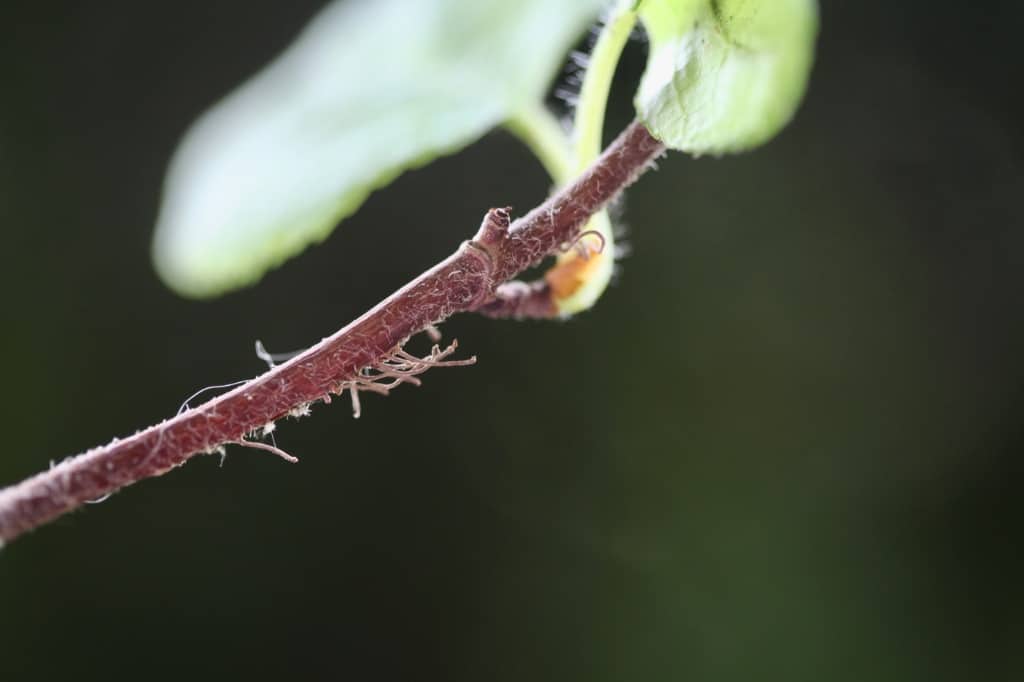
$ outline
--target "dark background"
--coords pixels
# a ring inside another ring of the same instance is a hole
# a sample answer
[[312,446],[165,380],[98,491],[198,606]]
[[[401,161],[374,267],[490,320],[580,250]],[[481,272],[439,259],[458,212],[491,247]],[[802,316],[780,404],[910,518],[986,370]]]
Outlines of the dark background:
[[[0,552],[0,676],[4,681],[73,679],[746,680],[1016,680],[1024,676],[1024,491],[1023,226],[1018,214],[1024,183],[1019,2],[836,2],[824,2],[820,56],[807,102],[792,127],[757,153],[719,160],[671,157],[630,192],[625,214],[634,253],[597,309],[567,323],[514,323],[459,317],[443,329],[480,358],[478,367],[431,372],[423,387],[366,399],[360,421],[340,402],[278,429],[278,443],[303,459],[294,467],[261,453],[232,450],[223,469],[209,456],[59,521]],[[207,304],[179,300],[155,279],[147,253],[165,165],[182,131],[200,111],[284,48],[322,2],[43,2],[5,0],[0,11],[0,356],[4,360],[0,483],[14,482],[61,458],[167,417],[194,390],[258,373],[253,339],[284,351],[326,336],[456,246],[491,205],[533,206],[547,191],[543,172],[515,140],[499,132],[380,191],[325,243],[243,292]],[[637,41],[626,55],[609,129],[625,126],[645,50]]]

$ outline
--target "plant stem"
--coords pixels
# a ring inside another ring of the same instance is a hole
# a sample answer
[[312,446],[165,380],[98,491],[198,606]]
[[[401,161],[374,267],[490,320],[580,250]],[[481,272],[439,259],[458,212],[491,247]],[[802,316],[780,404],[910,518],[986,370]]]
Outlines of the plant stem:
[[[557,119],[541,102],[524,109],[506,123],[506,127],[526,144],[542,163],[557,186],[563,185],[593,162],[600,155],[607,103],[618,62],[638,18],[635,0],[619,0],[610,13],[589,57],[577,104],[572,139],[568,138]],[[608,213],[603,210],[593,215],[582,232],[588,235],[587,242],[560,255],[555,264],[546,272],[543,280],[529,283],[511,282],[497,290],[498,300],[480,312],[493,317],[548,318],[571,315],[591,308],[604,292],[613,276],[615,259],[615,235]]]
[[596,159],[601,151],[606,109],[615,72],[622,53],[637,21],[637,13],[633,8],[636,0],[621,0],[608,18],[589,56],[576,110],[574,133],[575,172],[580,172]]
[[[607,104],[616,69],[623,51],[637,20],[634,0],[619,0],[618,4],[612,9],[589,56],[576,110],[573,141],[574,173],[580,172],[596,159],[601,152]],[[572,251],[562,255],[547,277],[548,281],[554,283],[554,299],[561,314],[576,314],[592,307],[604,292],[613,276],[615,255],[615,238],[612,224],[606,210],[595,214],[584,230],[599,234],[602,245],[600,253],[582,254]]]
[[568,136],[556,116],[540,101],[531,106],[521,109],[504,125],[509,131],[522,140],[539,160],[556,185],[561,185],[572,179],[574,173],[582,169],[574,169],[574,160]]
[[63,514],[145,478],[159,476],[199,454],[212,452],[226,444],[248,444],[247,437],[288,414],[304,413],[308,406],[365,380],[365,369],[379,367],[412,336],[458,312],[482,311],[495,304],[497,287],[576,238],[582,225],[640,175],[665,148],[638,122],[633,122],[579,178],[511,225],[506,210],[491,209],[474,239],[463,243],[454,254],[425,272],[340,331],[287,362],[229,392],[123,440],[117,440],[67,460],[31,478],[0,491],[0,545]]

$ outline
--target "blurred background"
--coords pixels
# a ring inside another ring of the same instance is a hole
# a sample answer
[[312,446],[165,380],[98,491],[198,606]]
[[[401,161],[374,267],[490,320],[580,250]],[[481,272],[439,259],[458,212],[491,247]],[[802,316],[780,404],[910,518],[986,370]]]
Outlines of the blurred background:
[[[1024,136],[1018,3],[824,1],[819,60],[806,103],[792,127],[757,153],[717,160],[670,157],[630,192],[623,211],[633,252],[598,309],[565,323],[512,323],[462,317],[443,326],[479,366],[430,372],[423,387],[367,399],[357,422],[344,401],[315,409],[313,419],[280,424],[277,443],[303,460],[294,467],[264,453],[232,450],[223,467],[207,456],[25,537],[0,553],[0,678],[7,680],[103,679],[618,680],[1018,680],[1024,678],[1024,420],[1024,224]],[[548,190],[545,175],[519,143],[501,131],[380,191],[327,241],[245,291],[205,304],[177,299],[156,280],[148,248],[166,162],[189,122],[285,46],[324,2],[4,2],[0,10],[0,296],[4,377],[0,484],[13,483],[59,459],[168,417],[196,389],[249,377],[261,370],[252,342],[287,351],[320,340],[456,247],[490,206],[532,207]],[[646,48],[635,40],[622,66],[608,132],[626,125]]]

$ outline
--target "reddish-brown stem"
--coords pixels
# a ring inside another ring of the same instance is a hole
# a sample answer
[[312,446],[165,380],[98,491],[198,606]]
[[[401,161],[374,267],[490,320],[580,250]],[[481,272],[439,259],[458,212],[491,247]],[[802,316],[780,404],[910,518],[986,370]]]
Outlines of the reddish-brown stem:
[[248,435],[331,394],[342,384],[357,380],[364,368],[377,366],[413,335],[458,312],[491,311],[500,304],[497,287],[567,243],[571,243],[584,222],[636,179],[665,148],[635,121],[580,178],[510,226],[506,209],[490,210],[475,238],[462,244],[455,253],[402,288],[350,324],[298,356],[239,387],[157,425],[65,461],[18,484],[0,490],[0,545],[92,500],[101,498],[137,481],[165,473],[198,454],[212,452],[224,444],[245,443]]
[[543,280],[528,282],[514,280],[502,284],[497,287],[492,301],[476,309],[477,313],[496,319],[508,318],[517,319],[549,319],[557,317],[559,312],[549,285]]

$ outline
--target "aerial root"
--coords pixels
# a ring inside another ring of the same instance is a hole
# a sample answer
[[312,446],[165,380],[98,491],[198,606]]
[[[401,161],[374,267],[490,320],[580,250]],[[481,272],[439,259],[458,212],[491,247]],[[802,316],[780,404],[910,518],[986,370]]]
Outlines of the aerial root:
[[240,446],[269,452],[281,458],[290,463],[297,463],[299,460],[295,457],[275,446],[267,443],[256,441],[251,441],[243,438],[236,441],[232,441],[229,443]]
[[456,339],[451,344],[442,350],[436,343],[427,356],[421,357],[410,354],[401,346],[397,347],[377,364],[363,368],[355,378],[338,384],[335,391],[339,396],[348,389],[351,398],[354,418],[360,418],[361,412],[360,391],[367,391],[386,396],[394,389],[403,384],[419,386],[423,383],[419,376],[431,368],[440,367],[457,367],[474,365],[477,360],[475,356],[461,360],[448,359],[459,347]]
[[442,339],[442,334],[440,330],[437,326],[433,325],[428,325],[424,330],[430,340],[435,344],[439,343]]
[[282,353],[270,353],[260,340],[255,340],[255,352],[258,358],[266,363],[269,369],[273,369],[277,364],[286,362],[306,351],[305,349],[301,350]]

